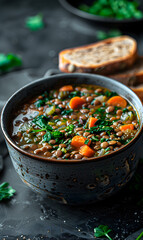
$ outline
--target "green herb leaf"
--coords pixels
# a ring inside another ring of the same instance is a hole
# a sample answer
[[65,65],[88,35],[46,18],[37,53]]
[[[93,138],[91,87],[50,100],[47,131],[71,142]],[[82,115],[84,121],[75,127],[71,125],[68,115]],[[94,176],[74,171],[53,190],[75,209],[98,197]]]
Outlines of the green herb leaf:
[[123,113],[128,112],[129,112],[128,108],[124,108],[123,111]]
[[101,143],[102,143],[108,140],[109,139],[103,138],[100,139]]
[[97,38],[98,40],[102,40],[114,37],[121,36],[122,35],[121,31],[118,30],[118,29],[114,29],[107,32],[103,31],[97,31]]
[[64,133],[59,131],[56,131],[52,132],[52,138],[59,140],[60,139],[64,136]]
[[38,14],[38,15],[31,17],[29,17],[27,18],[25,23],[26,27],[33,31],[36,31],[44,28],[44,25],[43,18],[42,14]]
[[140,240],[143,236],[143,231],[136,239],[136,240]]
[[71,92],[68,96],[70,98],[74,98],[72,97],[79,96],[80,97],[81,96],[81,92],[79,91],[75,91]]
[[84,143],[85,144],[87,145],[89,143],[89,139],[86,139]]
[[52,128],[49,124],[48,126],[48,122],[49,118],[43,115],[41,115],[39,116],[35,118],[34,118],[32,122],[39,127],[44,130],[50,130],[51,132]]
[[67,110],[63,110],[61,113],[61,115],[68,115],[74,111],[71,109]]
[[112,125],[112,122],[108,120],[101,120],[103,119],[99,120],[96,122],[96,126],[95,127],[91,127],[90,130],[86,130],[92,134],[94,133],[98,133],[103,131],[107,132],[108,136],[112,130],[113,131],[115,130],[111,127],[109,126]]
[[91,141],[99,141],[99,138],[98,138],[94,136],[93,135],[91,139],[93,140]]
[[70,125],[66,127],[65,131],[69,133],[70,134],[72,134],[75,127],[73,124],[70,124]]
[[114,96],[117,96],[117,93],[115,92],[110,91],[106,91],[105,94],[108,98],[110,98]]
[[22,63],[21,59],[17,56],[13,54],[9,54],[5,55],[6,54],[0,54],[0,73],[2,73],[9,72],[9,71],[14,69],[15,68],[19,67],[23,64]]
[[[91,5],[89,5],[83,4],[79,5],[79,9],[83,11],[87,12],[91,14],[98,15],[103,17],[107,17],[114,18],[121,20],[125,19],[136,18],[138,19],[143,17],[143,13],[140,9],[139,11],[139,5],[137,0],[132,1],[128,0],[95,0],[97,1],[93,1]],[[119,33],[114,30],[112,34],[112,32],[110,33],[109,31],[109,37],[114,37],[118,35]],[[100,40],[104,38],[104,39],[106,38],[106,34],[102,34],[98,37],[100,37]]]
[[12,197],[16,191],[17,190],[14,190],[11,186],[10,187],[8,182],[7,182],[5,182],[1,184],[0,187],[0,201],[4,199],[8,199]]
[[51,136],[51,132],[49,131],[47,131],[43,138],[44,143],[45,142],[49,142],[50,141],[52,137]]
[[109,229],[109,227],[105,225],[99,225],[98,227],[94,228],[94,235],[96,238],[100,237],[98,238],[102,237],[106,237],[110,240],[112,240],[112,238],[107,234],[113,230]]

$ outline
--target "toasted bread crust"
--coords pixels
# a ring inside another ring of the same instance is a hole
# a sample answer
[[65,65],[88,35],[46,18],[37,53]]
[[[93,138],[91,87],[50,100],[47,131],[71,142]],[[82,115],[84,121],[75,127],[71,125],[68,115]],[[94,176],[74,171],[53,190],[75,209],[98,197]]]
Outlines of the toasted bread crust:
[[[120,36],[122,37],[118,37],[107,39],[103,41],[96,43],[80,47],[68,49],[64,50],[59,53],[59,66],[60,70],[67,73],[71,72],[90,73],[94,73],[104,75],[112,74],[113,73],[124,69],[129,67],[133,65],[137,57],[137,44],[135,40],[130,37],[126,36]],[[117,42],[123,41],[127,40],[132,42],[132,48],[128,54],[119,58],[113,60],[105,61],[103,63],[93,64],[89,65],[91,66],[85,66],[88,64],[73,64],[66,56],[67,54],[71,54],[78,51],[83,50],[87,51],[88,50],[92,48],[101,47],[110,44]]]
[[137,95],[143,103],[143,85],[142,85],[136,88],[131,88]]
[[114,79],[123,83],[128,86],[133,86],[141,84],[143,84],[143,56],[139,56],[136,62],[131,68],[120,73],[118,73],[114,75],[110,75],[108,76]]

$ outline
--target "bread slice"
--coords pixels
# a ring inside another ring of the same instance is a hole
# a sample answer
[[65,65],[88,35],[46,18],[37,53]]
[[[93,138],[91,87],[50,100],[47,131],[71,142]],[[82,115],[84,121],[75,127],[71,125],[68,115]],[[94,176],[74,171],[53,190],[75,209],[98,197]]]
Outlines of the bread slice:
[[139,56],[141,57],[138,57],[136,62],[135,63],[130,69],[126,70],[123,71],[123,72],[115,74],[116,75],[112,75],[108,76],[110,77],[121,82],[126,85],[131,86],[137,85],[139,84],[143,84],[143,56]]
[[137,57],[137,45],[136,41],[132,38],[128,36],[119,36],[121,37],[116,37],[107,39],[99,42],[84,46],[64,50],[59,53],[59,67],[62,72],[66,72],[68,73],[75,72],[90,73],[94,73],[104,75],[112,74],[113,73],[124,69],[129,67],[133,65]]
[[143,85],[139,85],[139,86],[135,88],[131,88],[137,95],[139,97],[142,102],[143,102]]

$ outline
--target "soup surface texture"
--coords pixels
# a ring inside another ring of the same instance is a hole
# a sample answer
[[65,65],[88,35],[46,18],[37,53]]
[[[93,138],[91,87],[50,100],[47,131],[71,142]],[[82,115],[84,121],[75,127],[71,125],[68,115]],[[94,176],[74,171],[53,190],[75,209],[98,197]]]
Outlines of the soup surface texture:
[[139,127],[139,123],[135,109],[130,104],[127,100],[123,98],[116,93],[109,90],[108,89],[93,85],[67,85],[57,89],[47,91],[26,103],[15,114],[13,123],[12,136],[15,143],[22,149],[33,154],[52,159],[63,159],[67,160],[74,159],[87,159],[91,157],[96,157],[108,154],[121,148],[132,140],[138,131]]

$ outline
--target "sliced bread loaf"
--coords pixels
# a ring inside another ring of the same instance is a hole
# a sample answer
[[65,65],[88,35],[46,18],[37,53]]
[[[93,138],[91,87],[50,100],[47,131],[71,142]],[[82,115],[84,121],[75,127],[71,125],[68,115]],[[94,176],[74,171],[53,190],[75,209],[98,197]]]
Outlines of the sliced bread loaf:
[[59,53],[59,67],[61,71],[69,73],[70,72],[96,73],[98,74],[105,75],[111,74],[129,67],[133,65],[137,57],[137,45],[136,41],[132,38],[128,36],[119,36],[121,37],[117,37],[104,40],[97,43],[92,44],[80,47],[73,48],[64,50]]
[[125,85],[132,86],[139,84],[143,84],[143,56],[140,56],[131,68],[127,70],[125,70],[122,72],[118,73],[114,75],[110,75],[109,77],[110,77],[121,82],[125,84]]
[[143,85],[139,85],[139,86],[135,88],[131,88],[138,96],[141,100],[143,103]]

